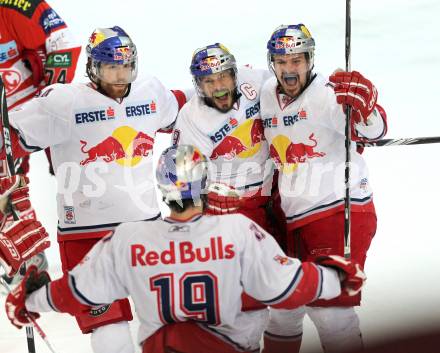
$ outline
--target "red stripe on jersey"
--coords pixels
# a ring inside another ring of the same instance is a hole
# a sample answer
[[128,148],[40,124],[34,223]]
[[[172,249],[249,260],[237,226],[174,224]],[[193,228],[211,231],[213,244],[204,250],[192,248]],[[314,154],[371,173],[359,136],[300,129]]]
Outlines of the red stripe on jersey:
[[185,95],[183,91],[177,90],[171,90],[171,91],[174,95],[175,96],[178,103],[179,110],[180,112],[180,110],[186,102],[187,100]]
[[68,283],[69,279],[69,275],[65,273],[63,277],[57,280],[53,281],[49,284],[49,292],[51,303],[56,310],[60,312],[64,312],[73,315],[78,314],[82,312],[90,309],[90,307],[79,302],[75,297],[72,292]]
[[309,303],[317,299],[320,293],[321,288],[322,278],[319,268],[313,263],[309,262],[302,262],[302,269],[303,273],[300,281],[293,292],[285,299],[281,302],[277,304],[270,305],[275,308],[288,309],[293,309],[298,307]]

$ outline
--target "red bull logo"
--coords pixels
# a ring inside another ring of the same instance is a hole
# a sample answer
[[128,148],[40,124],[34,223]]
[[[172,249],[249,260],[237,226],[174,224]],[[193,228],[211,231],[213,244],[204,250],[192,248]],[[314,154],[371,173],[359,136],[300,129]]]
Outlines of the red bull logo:
[[253,156],[260,150],[260,143],[265,140],[262,120],[258,118],[259,119],[249,119],[235,129],[231,134],[224,137],[221,141],[214,149],[210,158],[214,160],[222,156],[226,160],[231,160],[237,157],[246,158]]
[[319,157],[323,157],[327,155],[323,152],[318,152],[314,150],[318,143],[314,136],[313,132],[309,137],[311,144],[299,143],[293,143],[285,135],[279,135],[274,138],[270,146],[269,151],[271,157],[279,168],[283,170],[284,173],[292,172],[296,168],[298,163],[305,163],[309,159]]
[[200,71],[207,71],[221,66],[221,62],[217,57],[213,56],[212,57],[208,57],[203,60],[200,65]]
[[152,151],[153,147],[154,139],[148,135],[142,132],[139,132],[136,136],[133,141],[133,150],[132,157],[145,157],[149,155],[150,151]]
[[131,59],[133,54],[131,48],[128,46],[125,46],[121,47],[115,48],[114,55],[114,60],[120,60],[127,61]]
[[281,38],[277,38],[275,42],[275,49],[286,49],[295,48],[296,44],[296,39],[293,37],[279,37]]
[[142,158],[147,157],[153,149],[154,138],[143,132],[139,132],[128,126],[122,126],[115,130],[112,135],[106,138],[102,141],[87,149],[86,148],[88,143],[84,140],[80,140],[81,146],[81,152],[87,154],[87,157],[80,162],[80,165],[85,165],[100,160],[109,163],[114,161],[123,166],[134,166],[140,162]]

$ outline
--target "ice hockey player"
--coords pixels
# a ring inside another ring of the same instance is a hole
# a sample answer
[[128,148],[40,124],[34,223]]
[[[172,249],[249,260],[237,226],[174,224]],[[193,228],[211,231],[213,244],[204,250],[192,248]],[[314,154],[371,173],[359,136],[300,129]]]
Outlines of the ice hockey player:
[[266,207],[271,197],[273,166],[269,158],[268,149],[260,116],[260,90],[263,84],[272,74],[267,70],[259,70],[244,66],[237,69],[236,59],[224,45],[216,43],[196,50],[191,61],[190,70],[197,94],[192,97],[179,113],[174,130],[174,143],[178,145],[183,144],[192,144],[211,160],[210,179],[216,182],[211,184],[206,212],[210,214],[227,214],[239,212],[252,219],[266,229],[270,228]]
[[[67,83],[73,80],[81,48],[74,39],[69,29],[64,21],[46,1],[29,0],[25,2],[13,1],[1,1],[0,6],[0,72],[6,91],[8,110],[16,109],[36,95],[42,88],[53,83]],[[26,156],[15,161],[19,173],[26,175],[29,170],[29,157]],[[43,252],[28,261],[28,265],[35,264],[42,269],[47,269],[47,261]],[[5,276],[3,277],[9,285],[14,286],[22,277],[18,274],[13,278]],[[21,214],[20,218],[36,218],[34,210],[30,208],[26,214]],[[0,160],[0,177],[7,175],[5,161]],[[51,173],[53,174],[50,158],[49,150],[46,148]]]
[[6,223],[8,215],[14,210],[18,214],[32,208],[29,198],[29,191],[26,185],[26,178],[18,175],[0,178],[0,265],[8,276],[14,276],[20,269],[22,264],[38,253],[49,247],[50,243],[47,232],[37,220],[33,218],[29,219],[20,219]]
[[[281,205],[286,217],[288,230],[287,241],[288,256],[297,257],[303,261],[312,261],[321,255],[343,255],[344,234],[345,156],[345,106],[352,107],[352,137],[354,141],[381,138],[386,133],[385,112],[377,103],[377,91],[374,85],[358,72],[336,72],[328,78],[314,72],[314,57],[315,41],[303,24],[278,27],[272,34],[267,45],[269,66],[275,76],[266,82],[262,90],[261,107],[264,130],[269,146],[271,158],[279,167],[280,179]],[[294,353],[300,350],[303,318],[306,312],[316,325],[325,353],[341,352],[348,349],[359,349],[362,345],[359,321],[353,306],[360,305],[360,293],[355,296],[342,295],[332,300],[318,300],[306,307],[302,307],[292,311],[272,310],[270,324],[265,335],[265,353]],[[363,268],[366,258],[366,254],[376,230],[376,217],[366,164],[353,141],[351,145],[351,258]]]
[[20,287],[8,296],[6,306],[8,318],[19,328],[28,322],[27,315],[53,310],[74,314],[130,295],[134,302],[140,323],[138,341],[144,352],[220,353],[257,352],[267,316],[267,309],[241,312],[241,294],[244,290],[265,303],[276,307],[293,308],[319,298],[328,299],[337,296],[343,290],[353,295],[359,291],[365,279],[357,264],[336,256],[320,258],[320,265],[287,257],[272,237],[254,222],[240,214],[203,217],[204,191],[207,174],[207,159],[192,145],[167,148],[160,157],[156,174],[159,188],[171,210],[171,217],[161,220],[124,223],[97,244],[75,268],[58,280],[50,282],[47,273],[30,268]]
[[[138,65],[136,46],[124,30],[117,26],[110,28],[99,28],[93,31],[86,48],[88,59],[86,68],[90,83],[55,84],[44,89],[40,95],[16,111],[10,113],[10,120],[13,127],[12,142],[15,156],[21,156],[49,146],[51,151],[58,184],[57,202],[59,223],[58,240],[63,271],[71,270],[98,240],[111,232],[119,223],[158,218],[159,214],[154,187],[152,161],[152,151],[155,134],[159,129],[166,129],[174,123],[180,106],[186,99],[182,91],[168,91],[154,76],[136,80]],[[87,312],[77,313],[76,318],[83,333],[92,333],[91,339],[94,352],[133,352],[128,324],[132,317],[128,300],[122,299],[112,304]]]

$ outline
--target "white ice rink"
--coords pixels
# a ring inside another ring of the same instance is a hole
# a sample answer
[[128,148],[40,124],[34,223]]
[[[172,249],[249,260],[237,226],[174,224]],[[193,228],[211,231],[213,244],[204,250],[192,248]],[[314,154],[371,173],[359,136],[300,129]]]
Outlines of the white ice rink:
[[[305,23],[316,40],[315,70],[328,74],[338,67],[345,67],[344,45],[345,15],[345,0],[273,1],[225,0],[216,2],[187,0],[176,1],[50,0],[50,4],[68,24],[83,46],[94,28],[119,25],[129,33],[138,47],[141,75],[148,72],[158,76],[168,88],[184,88],[192,85],[188,69],[193,49],[220,41],[231,50],[240,64],[251,64],[255,67],[266,67],[266,42],[273,29],[281,24]],[[368,254],[366,269],[368,279],[359,313],[365,344],[369,345],[376,340],[393,333],[409,333],[440,324],[440,232],[439,228],[440,172],[440,144],[433,145],[369,148],[363,153],[369,165],[378,216],[378,231]],[[374,82],[379,92],[379,102],[387,110],[389,125],[388,138],[430,136],[440,136],[440,32],[437,23],[440,12],[440,2],[436,0],[352,0],[352,68],[359,71]],[[60,269],[56,239],[55,180],[48,176],[44,154],[32,155],[31,188],[32,201],[40,219],[51,234],[52,245],[48,252],[51,270],[55,278]],[[67,315],[43,314],[39,321],[58,353],[90,353],[89,337],[82,336],[73,319]],[[27,353],[24,329],[20,331],[9,324],[5,314],[0,312],[0,353]],[[301,353],[319,349],[319,342],[312,324],[307,320]],[[84,82],[85,56],[83,51],[75,80]],[[36,346],[37,353],[50,352],[38,336]],[[164,148],[168,140],[162,139],[156,150]]]

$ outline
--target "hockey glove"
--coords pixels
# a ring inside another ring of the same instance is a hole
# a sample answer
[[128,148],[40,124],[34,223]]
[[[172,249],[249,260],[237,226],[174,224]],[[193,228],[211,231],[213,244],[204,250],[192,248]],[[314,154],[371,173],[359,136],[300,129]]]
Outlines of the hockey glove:
[[322,266],[332,267],[338,271],[341,282],[341,287],[342,291],[346,293],[350,296],[354,296],[358,294],[361,290],[366,280],[365,273],[361,270],[360,265],[356,263],[346,259],[340,256],[334,255],[328,256],[323,256],[316,259],[315,262]]
[[10,199],[12,206],[19,214],[30,214],[33,210],[29,198],[29,189],[27,185],[29,180],[26,176],[14,175],[15,176],[0,178],[0,216],[3,222],[6,214],[10,212],[7,207]]
[[38,272],[37,266],[30,266],[23,279],[17,287],[11,292],[7,296],[5,304],[6,311],[8,318],[14,326],[20,329],[25,325],[30,323],[29,315],[36,319],[41,316],[37,313],[28,312],[25,305],[26,297],[33,292],[44,286],[51,281],[49,275],[46,271]]
[[330,82],[334,83],[334,90],[336,95],[337,103],[344,105],[348,105],[352,107],[354,111],[352,115],[352,121],[357,123],[362,122],[366,123],[367,119],[373,111],[376,105],[378,94],[376,87],[369,80],[365,78],[357,71],[347,72],[342,72],[334,72],[329,78]]
[[207,203],[206,214],[217,215],[236,213],[240,206],[240,198],[237,192],[233,187],[223,183],[213,183],[208,186]]
[[0,232],[0,263],[4,268],[8,277],[15,274],[20,268],[23,262],[29,259],[49,247],[50,243],[48,234],[40,222],[33,220],[21,220],[13,222]]

